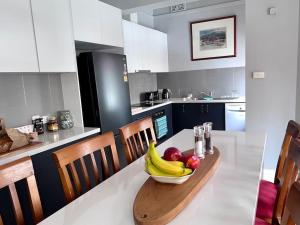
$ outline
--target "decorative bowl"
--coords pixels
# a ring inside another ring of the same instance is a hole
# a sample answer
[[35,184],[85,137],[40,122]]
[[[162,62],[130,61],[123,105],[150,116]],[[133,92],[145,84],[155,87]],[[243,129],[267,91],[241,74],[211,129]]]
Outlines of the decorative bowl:
[[155,176],[151,175],[148,173],[152,178],[153,179],[158,182],[161,183],[177,184],[181,184],[185,182],[194,174],[196,170],[195,170],[190,174],[185,176],[179,177],[175,177],[159,176]]

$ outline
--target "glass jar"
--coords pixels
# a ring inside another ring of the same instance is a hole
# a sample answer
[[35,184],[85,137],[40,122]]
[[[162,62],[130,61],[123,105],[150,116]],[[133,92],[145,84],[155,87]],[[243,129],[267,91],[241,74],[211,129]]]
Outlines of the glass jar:
[[56,117],[50,117],[47,123],[47,130],[51,132],[55,132],[58,131],[58,123],[56,119]]
[[203,124],[204,130],[205,149],[205,153],[208,154],[212,154],[214,153],[212,141],[212,129],[213,123],[211,122],[207,122]]
[[74,125],[74,124],[71,112],[68,110],[64,110],[66,111],[60,111],[58,112],[59,118],[59,124],[62,129],[69,129],[73,127]]
[[204,135],[204,130],[203,126],[195,126],[194,129],[194,138],[195,142],[194,153],[195,155],[202,159],[206,158],[205,157],[204,152],[205,154],[204,147],[204,138],[203,133]]

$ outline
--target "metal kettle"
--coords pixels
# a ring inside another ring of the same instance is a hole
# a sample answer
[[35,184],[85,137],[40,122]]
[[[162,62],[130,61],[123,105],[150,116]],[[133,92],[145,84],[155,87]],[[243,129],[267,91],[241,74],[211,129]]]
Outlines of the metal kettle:
[[170,99],[171,95],[172,94],[170,89],[163,89],[162,94],[162,99]]

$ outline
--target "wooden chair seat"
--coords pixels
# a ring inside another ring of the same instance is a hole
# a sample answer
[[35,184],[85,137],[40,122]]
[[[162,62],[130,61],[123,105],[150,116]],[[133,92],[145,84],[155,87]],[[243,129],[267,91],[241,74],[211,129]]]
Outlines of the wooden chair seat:
[[[34,173],[32,162],[30,157],[26,157],[16,161],[0,166],[0,189],[8,186],[15,216],[16,221],[17,225],[24,225],[25,222],[19,199],[16,188],[15,183],[24,179],[26,179],[28,189],[29,199],[31,209],[34,223],[36,224],[40,222],[43,218],[43,213],[39,194]],[[1,217],[0,218],[0,225],[3,224]]]
[[126,125],[119,129],[121,138],[127,161],[128,165],[129,164],[138,158],[145,154],[149,145],[149,141],[154,140],[156,143],[156,138],[153,126],[152,117],[147,117],[149,118],[142,119]]
[[[91,179],[94,179],[95,184],[99,184],[101,182],[99,170],[97,163],[101,164],[102,172],[103,176],[102,181],[110,176],[109,167],[109,160],[107,159],[107,155],[110,151],[112,159],[112,168],[114,173],[120,170],[120,167],[118,155],[115,143],[114,137],[112,132],[108,132],[101,135],[94,137],[88,139],[72,145],[66,147],[53,153],[53,156],[57,166],[64,191],[65,195],[67,201],[70,202],[83,193],[83,189],[80,180],[79,171],[83,174],[86,191],[87,190],[91,189]],[[93,178],[89,175],[86,163],[88,162],[91,164],[93,174]],[[101,157],[99,156],[100,160],[96,160],[96,153],[100,153]],[[77,162],[80,166],[76,168],[76,164]]]

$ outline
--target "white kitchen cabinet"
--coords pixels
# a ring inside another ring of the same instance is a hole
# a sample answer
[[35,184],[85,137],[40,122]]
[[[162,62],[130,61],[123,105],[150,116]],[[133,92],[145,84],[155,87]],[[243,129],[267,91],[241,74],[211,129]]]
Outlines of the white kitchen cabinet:
[[122,14],[121,10],[112,6],[97,0],[71,0],[72,17],[73,19],[74,36],[76,41],[112,46],[123,47]]
[[32,4],[32,10],[38,55],[40,72],[76,72],[76,57],[72,26],[72,21],[69,0],[31,0]]
[[101,44],[112,46],[121,47],[123,47],[123,34],[122,17],[122,13],[120,9],[99,1],[98,4],[100,4],[100,22]]
[[130,73],[132,73],[143,70],[149,70],[152,72],[168,72],[168,55],[167,34],[159,31],[136,24],[125,20],[123,20],[124,44],[124,51],[127,57],[128,71]]
[[30,0],[0,0],[0,32],[1,30],[0,39],[0,72],[39,72],[38,61],[35,42],[34,31],[31,10],[30,4]]
[[91,43],[99,43],[101,42],[100,15],[100,5],[97,0],[71,0],[71,5],[73,24],[73,28],[74,36],[75,40],[80,41]]

